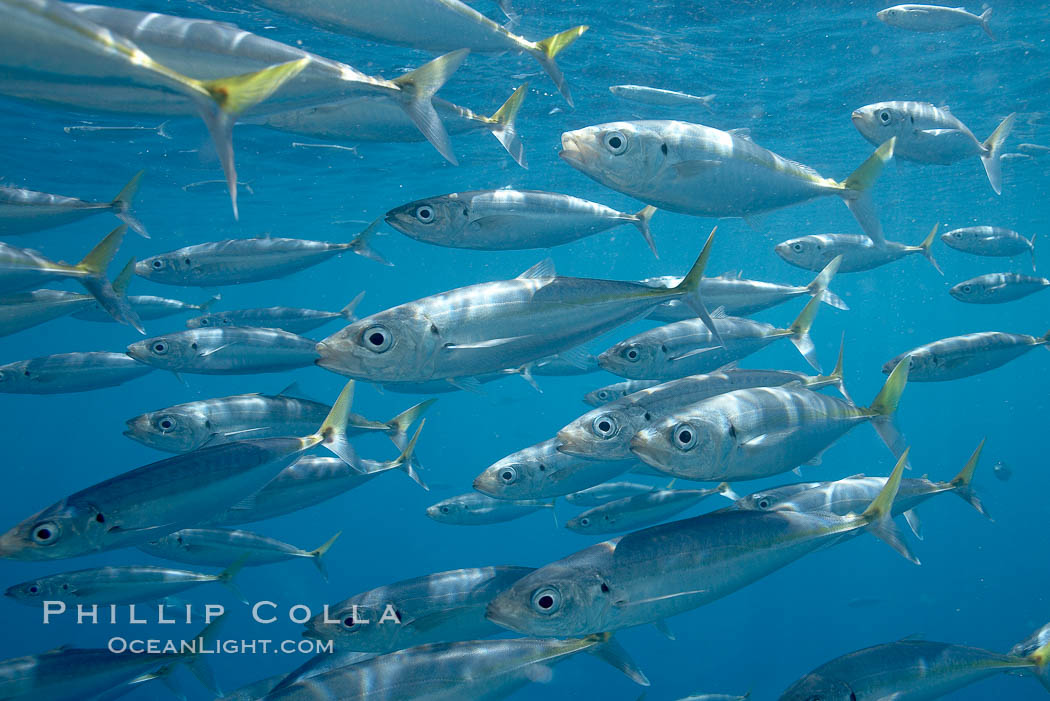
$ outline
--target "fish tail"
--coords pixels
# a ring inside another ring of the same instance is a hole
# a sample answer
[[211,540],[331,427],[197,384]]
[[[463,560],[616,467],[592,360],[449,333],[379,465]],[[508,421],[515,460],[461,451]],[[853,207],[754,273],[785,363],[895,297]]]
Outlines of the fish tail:
[[[218,637],[219,630],[228,614],[224,614],[218,616],[195,636],[191,640],[199,644],[193,646],[193,651],[187,654],[179,663],[185,664],[192,674],[211,692],[219,697],[223,696],[214,675],[213,671],[202,656],[200,650],[207,648],[210,643],[214,643]],[[170,674],[175,665],[170,665],[165,674]]]
[[509,154],[522,168],[528,168],[524,147],[517,132],[515,120],[522,104],[527,94],[528,82],[519,86],[495,113],[486,120],[488,128]]
[[932,245],[935,239],[940,223],[936,223],[924,240],[920,243],[918,247],[921,253],[942,276],[944,275],[943,271],[935,259],[932,254]]
[[997,40],[996,35],[992,32],[988,21],[992,13],[992,8],[986,8],[979,16],[980,24],[984,32],[993,40]]
[[555,58],[559,53],[570,45],[580,36],[590,28],[585,25],[581,25],[554,35],[535,43],[532,48],[527,50],[540,64],[555,84],[559,92],[570,106],[574,106],[574,104],[569,87],[560,69],[555,62]]
[[357,295],[346,305],[340,310],[339,314],[349,323],[351,323],[357,319],[355,312],[357,308],[365,295],[364,290]]
[[86,275],[96,277],[103,277],[109,265],[118,251],[128,228],[125,224],[116,228],[105,237],[76,265],[77,269]]
[[235,219],[238,218],[237,193],[237,180],[232,141],[232,128],[237,116],[268,98],[284,84],[299,74],[312,61],[308,56],[297,60],[271,66],[256,72],[204,81],[182,77],[187,84],[199,91],[197,102],[200,114],[210,133],[225,174]]
[[341,535],[343,531],[339,531],[323,544],[317,548],[308,553],[320,573],[325,582],[330,581],[326,564],[323,559],[324,555],[326,554]]
[[418,465],[418,463],[414,456],[415,447],[426,420],[424,419],[420,423],[408,444],[402,451],[400,455],[395,460],[385,464],[379,469],[383,470],[396,468],[403,471],[421,487],[426,491],[430,490],[414,467]]
[[1012,129],[1016,116],[1014,112],[1006,117],[983,143],[983,152],[981,157],[989,182],[996,194],[1001,194],[1001,156],[1003,146]]
[[821,299],[825,304],[843,310],[849,310],[848,305],[837,295],[828,289],[831,281],[841,264],[842,256],[840,255],[834,259],[822,270],[818,274],[807,286],[807,290],[810,295],[815,297],[822,293]]
[[654,214],[658,211],[656,207],[649,205],[644,208],[635,214],[635,219],[632,223],[638,228],[656,258],[659,259],[659,255],[650,230],[650,222]]
[[402,412],[389,421],[387,425],[394,429],[391,439],[398,448],[402,450],[407,446],[409,438],[408,433],[411,427],[438,399],[432,398],[417,404]]
[[690,270],[679,285],[667,291],[661,291],[669,294],[673,297],[681,297],[686,304],[696,313],[710,331],[714,339],[721,345],[723,344],[720,334],[716,328],[714,322],[699,293],[700,284],[703,278],[703,274],[709,259],[712,245],[717,226],[715,226],[709,235],[701,252]]
[[870,190],[887,163],[894,155],[896,137],[893,137],[876,149],[871,156],[842,183],[844,201],[868,237],[878,245],[885,243],[885,239],[880,222],[870,195]]
[[872,423],[880,437],[894,455],[900,457],[903,453],[903,439],[893,419],[906,384],[910,367],[910,358],[905,357],[894,369],[888,377],[883,387],[868,409],[872,415]]
[[1034,234],[1029,242],[1030,246],[1030,252],[1032,260],[1032,269],[1034,273],[1036,270],[1035,247],[1035,242],[1036,234]]
[[350,379],[344,387],[332,408],[316,433],[303,439],[304,449],[321,444],[349,465],[353,466],[356,462],[356,455],[348,439],[346,431],[353,402],[355,387],[355,381]]
[[393,80],[403,93],[401,105],[408,116],[424,136],[444,158],[454,165],[458,165],[446,130],[432,103],[432,98],[464,61],[470,50],[461,49],[441,56]]
[[898,460],[890,477],[878,495],[858,518],[872,534],[884,541],[905,558],[916,564],[920,564],[918,559],[911,550],[892,519],[892,511],[893,503],[897,495],[910,448],[906,448]]
[[121,225],[112,231],[101,241],[75,266],[85,277],[78,278],[83,286],[114,319],[120,323],[128,324],[144,335],[145,331],[138,316],[132,308],[125,295],[117,292],[105,276],[105,272],[119,248],[127,231],[127,225]]
[[217,581],[228,587],[244,604],[249,603],[247,599],[235,583],[234,579],[248,562],[250,555],[246,553],[239,558],[232,564],[224,570],[215,576]]
[[116,216],[133,230],[141,236],[148,239],[150,237],[144,226],[131,211],[131,206],[134,198],[137,193],[144,171],[139,170],[111,202]]
[[1038,341],[1050,352],[1050,331],[1046,332]]
[[1034,673],[1040,683],[1050,692],[1050,641],[1035,650],[1024,658],[1032,664]]
[[644,673],[637,665],[622,646],[613,638],[613,634],[608,632],[589,635],[585,640],[594,644],[585,651],[620,671],[637,684],[644,686],[650,686],[650,682]]
[[844,338],[845,334],[843,332],[835,367],[829,375],[818,377],[816,382],[819,386],[834,385],[843,398],[850,403],[854,403],[847,390],[844,384]]
[[197,311],[205,312],[209,311],[211,307],[221,300],[221,294],[216,294],[205,301],[196,306]]
[[[792,334],[788,337],[806,361],[818,372],[822,372],[809,332],[819,310],[823,292],[818,292],[805,306],[788,330]],[[828,265],[836,267],[841,260],[840,255]]]
[[371,242],[383,220],[381,216],[375,220],[370,224],[353,239],[348,243],[347,248],[357,255],[373,260],[389,267],[394,265],[390,262],[376,250],[371,247]]
[[986,440],[983,438],[964,467],[949,483],[952,491],[987,518],[991,519],[972,485],[973,476]]
[[112,282],[112,287],[116,295],[125,296],[129,285],[135,271],[136,258],[132,256]]

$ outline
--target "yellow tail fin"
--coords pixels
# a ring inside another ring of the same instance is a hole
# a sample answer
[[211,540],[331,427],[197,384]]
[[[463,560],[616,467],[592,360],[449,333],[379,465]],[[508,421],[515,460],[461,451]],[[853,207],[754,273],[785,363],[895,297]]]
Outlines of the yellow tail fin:
[[575,106],[568,86],[560,69],[554,61],[556,56],[590,28],[585,25],[581,25],[559,33],[535,43],[533,48],[529,52],[541,65],[548,74],[569,106]]

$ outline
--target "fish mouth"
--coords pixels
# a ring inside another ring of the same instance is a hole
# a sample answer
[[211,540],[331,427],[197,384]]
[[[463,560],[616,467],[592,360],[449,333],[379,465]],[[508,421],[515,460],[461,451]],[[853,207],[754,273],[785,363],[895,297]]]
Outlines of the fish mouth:
[[512,630],[516,630],[512,624],[510,619],[505,612],[500,612],[504,607],[497,598],[495,599],[486,606],[485,618],[502,627]]
[[864,117],[863,113],[859,110],[854,110],[851,115],[851,119],[854,124],[859,126],[864,121]]
[[497,498],[501,493],[495,488],[496,483],[493,477],[492,478],[487,471],[476,477],[472,484],[474,490],[491,497]]
[[635,434],[631,439],[629,446],[631,452],[644,462],[653,467],[659,469],[663,467],[662,463],[659,459],[659,451],[654,444],[654,440],[658,437],[658,433],[652,429],[645,429]]
[[575,138],[571,132],[566,132],[561,135],[561,143],[562,149],[559,153],[560,157],[574,167],[582,167],[583,163],[582,152]]
[[143,277],[147,277],[150,267],[149,262],[143,260],[135,263],[134,267],[134,271],[137,276]]
[[310,629],[307,630],[305,630],[301,633],[301,637],[305,639],[322,640],[328,639],[324,637],[318,633]]
[[556,450],[561,453],[577,457],[586,458],[591,457],[591,453],[587,450],[589,441],[581,441],[577,439],[574,432],[563,430],[556,435],[557,444]]

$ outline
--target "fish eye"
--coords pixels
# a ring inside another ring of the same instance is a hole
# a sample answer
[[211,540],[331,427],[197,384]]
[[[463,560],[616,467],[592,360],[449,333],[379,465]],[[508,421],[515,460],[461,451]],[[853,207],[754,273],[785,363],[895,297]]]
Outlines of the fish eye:
[[681,423],[674,427],[673,433],[674,443],[676,447],[683,451],[687,451],[695,447],[697,440],[696,431],[689,423]]
[[377,353],[382,353],[389,349],[391,345],[391,338],[389,332],[383,326],[373,326],[364,331],[362,338],[367,348]]
[[602,141],[607,150],[614,155],[621,155],[626,151],[628,143],[627,138],[624,134],[618,131],[611,131],[605,133],[602,138]]
[[158,419],[157,424],[158,428],[165,432],[167,432],[173,429],[177,426],[177,422],[175,418],[169,415],[164,415]]
[[623,351],[622,356],[623,357],[630,362],[636,362],[640,359],[640,354],[639,350],[637,346],[630,346]]
[[970,293],[971,291],[971,287],[970,285],[967,285],[963,286],[962,291],[965,293]]
[[433,208],[427,205],[423,205],[416,208],[415,212],[415,216],[420,223],[428,224],[434,221],[434,212]]
[[199,321],[200,326],[209,326],[211,321],[207,318],[201,318]]
[[354,628],[357,624],[353,616],[348,616],[342,620],[342,624],[346,629],[350,629]]
[[535,591],[532,597],[532,604],[534,609],[543,614],[551,614],[555,612],[560,608],[561,602],[561,593],[555,588],[548,586],[539,589]]
[[592,424],[593,431],[598,437],[606,439],[613,437],[618,432],[618,426],[616,421],[611,414],[603,414],[595,419]]
[[770,501],[767,497],[763,497],[756,502],[759,508],[764,510],[770,508]]
[[163,268],[165,264],[163,260],[159,259],[154,259],[151,264],[154,270],[158,270]]
[[163,355],[167,353],[169,348],[168,343],[164,341],[158,341],[152,344],[151,349],[155,354],[159,355]]
[[[608,398],[609,396],[609,392],[604,390],[602,390],[597,393],[598,398],[603,400]],[[2,373],[0,373],[0,378],[2,378]]]
[[502,482],[506,484],[511,484],[515,482],[517,476],[516,471],[513,467],[506,467],[499,472],[499,476]]
[[579,520],[580,525],[585,527],[589,526],[590,522],[590,520],[588,517],[584,517]]
[[878,116],[881,123],[885,125],[889,124],[891,120],[891,113],[887,110],[882,110]]
[[59,525],[53,522],[42,522],[33,527],[32,538],[35,543],[45,545],[49,545],[57,540],[61,532]]
[[440,507],[440,512],[444,514],[446,514],[450,513],[450,509],[451,510],[449,506],[445,505]]
[[791,248],[797,252],[801,252],[804,248],[803,244],[799,243],[794,243]]
[[40,587],[35,584],[31,585],[27,588],[27,593],[34,595],[38,594],[40,591]]

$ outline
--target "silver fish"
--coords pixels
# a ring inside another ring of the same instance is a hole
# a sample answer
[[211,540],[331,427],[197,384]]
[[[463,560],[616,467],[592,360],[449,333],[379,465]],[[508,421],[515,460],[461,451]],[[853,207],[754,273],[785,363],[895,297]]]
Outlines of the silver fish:
[[841,258],[839,272],[846,273],[871,270],[916,253],[923,255],[939,273],[944,274],[930,251],[938,227],[935,225],[929,235],[918,245],[914,246],[892,241],[885,241],[878,245],[865,235],[837,234],[809,235],[788,240],[777,244],[774,249],[777,255],[789,264],[809,270],[818,270],[836,257]]
[[643,314],[667,299],[686,298],[703,320],[711,318],[695,293],[710,251],[712,236],[680,286],[669,290],[652,289],[637,283],[556,276],[549,258],[512,280],[477,284],[403,304],[355,322],[318,343],[319,365],[338,373],[375,382],[424,382],[429,380],[467,378],[516,367],[580,345]]
[[382,257],[368,246],[377,222],[346,244],[297,239],[277,238],[235,239],[194,245],[141,260],[135,265],[135,274],[155,282],[173,285],[206,287],[239,284],[279,278],[321,263],[347,250],[388,265]]
[[495,499],[524,500],[549,498],[575,493],[613,478],[629,470],[637,463],[633,460],[601,462],[569,455],[558,450],[558,440],[551,439],[508,455],[487,468],[475,479],[473,485],[475,490]]
[[781,329],[766,323],[744,318],[728,317],[716,310],[713,316],[715,327],[721,337],[720,343],[698,319],[683,320],[644,331],[614,345],[599,355],[598,364],[607,371],[625,378],[637,380],[668,380],[713,371],[744,358],[781,339],[789,339],[810,365],[819,371],[820,367],[809,332],[821,302],[819,296],[811,299],[790,327]]
[[222,696],[223,701],[258,701],[271,692],[280,690],[298,681],[317,676],[326,672],[356,664],[371,659],[377,655],[370,653],[364,653],[352,651],[336,651],[329,653],[318,653],[290,673],[266,680],[270,684],[257,686],[257,693],[247,693],[247,688],[242,697]]
[[313,550],[305,550],[281,541],[248,531],[213,528],[188,528],[169,534],[158,540],[138,545],[138,549],[148,554],[164,559],[195,565],[230,567],[256,566],[280,562],[295,558],[309,558],[327,582],[328,574],[323,557],[330,549],[341,533],[337,533],[327,541]]
[[[715,277],[705,277],[700,284],[700,295],[711,308],[722,308],[728,316],[747,316],[779,305],[804,294],[816,298],[822,291],[821,302],[838,309],[849,310],[848,304],[827,288],[831,276],[823,274],[823,270],[835,256],[829,256],[826,262],[813,269],[821,271],[807,286],[794,286],[740,278],[739,273],[725,274]],[[656,308],[646,317],[651,320],[669,322],[695,318],[695,313],[677,301],[669,301]],[[656,287],[672,287],[680,282],[680,278],[664,276],[645,279],[642,283]]]
[[597,203],[564,194],[532,190],[499,189],[461,192],[418,200],[390,210],[385,217],[388,224],[410,238],[439,246],[483,250],[522,250],[553,247],[581,239],[630,222],[638,229],[655,255],[656,247],[649,229],[649,222],[657,208],[648,206],[635,214],[621,212]]
[[282,330],[245,327],[229,327],[212,329],[190,329],[133,343],[127,347],[127,354],[135,359],[159,369],[200,374],[246,374],[276,372],[310,366],[318,358],[314,341]]
[[[502,630],[485,618],[485,608],[493,597],[533,570],[527,567],[497,566],[439,572],[397,582],[360,593],[326,607],[326,611],[307,622],[304,636],[335,640],[339,650],[354,650],[381,654],[429,643],[480,639],[498,634]],[[397,620],[390,620],[389,610]]]
[[[263,701],[326,701],[337,698],[343,701],[462,701],[494,701],[505,698],[536,679],[543,678],[544,669],[580,652],[592,653],[622,671],[638,684],[648,686],[649,682],[621,648],[607,635],[596,635],[581,639],[565,640],[525,638],[429,644],[390,653],[302,680],[267,695]],[[382,680],[380,687],[375,680]]]
[[590,508],[567,522],[566,528],[584,535],[594,535],[621,532],[641,528],[659,523],[690,508],[713,494],[724,493],[728,486],[725,482],[717,487],[710,489],[659,489],[625,497]]
[[1033,674],[1043,686],[1050,685],[1047,666],[1050,659],[1050,645],[1046,645],[1026,655],[996,653],[977,648],[933,641],[904,639],[896,642],[874,646],[844,655],[822,665],[795,682],[779,697],[780,701],[807,701],[817,698],[827,701],[847,701],[851,699],[898,699],[910,701],[933,701],[996,674],[1021,672]]
[[840,346],[839,358],[834,372],[827,376],[809,376],[786,371],[740,369],[731,367],[707,374],[691,376],[659,384],[606,404],[588,412],[564,427],[557,433],[558,451],[595,460],[621,460],[631,458],[630,441],[639,431],[654,426],[684,408],[733,391],[753,388],[776,387],[795,384],[814,390],[831,385],[835,386],[845,395],[842,383],[843,350]]
[[201,648],[214,644],[223,617],[219,617],[188,642],[196,643],[173,653],[114,654],[108,647],[103,649],[81,649],[64,645],[41,654],[0,661],[0,697],[8,701],[82,701],[110,694],[120,687],[129,687],[146,673],[152,678],[167,678],[178,665],[186,665],[211,692],[218,693],[212,672],[199,656]]
[[842,541],[842,535],[866,528],[898,549],[907,549],[889,515],[904,464],[901,459],[883,491],[862,514],[846,517],[785,511],[718,511],[637,531],[581,550],[528,574],[489,603],[487,615],[493,622],[526,635],[563,636],[584,634],[590,630],[614,631],[627,627],[653,623],[722,598],[819,549]]
[[595,507],[612,501],[653,491],[659,488],[652,485],[630,482],[607,482],[566,496],[566,501],[574,506],[589,507]]
[[750,691],[743,695],[723,694],[693,694],[679,699],[676,701],[747,701],[751,696]]
[[69,604],[99,605],[128,604],[160,600],[204,583],[217,582],[230,586],[239,598],[244,598],[231,582],[244,563],[237,563],[218,574],[212,574],[150,566],[121,566],[96,568],[50,575],[12,586],[6,590],[5,595],[23,604],[31,606],[43,606],[45,602],[60,601]]
[[363,292],[338,312],[286,307],[276,307],[233,310],[208,314],[192,318],[186,321],[187,328],[210,328],[236,326],[274,328],[298,334],[302,334],[319,327],[336,319],[342,319],[350,323],[356,319],[354,312],[363,295]]
[[17,247],[0,242],[0,293],[15,292],[57,279],[74,279],[81,283],[85,288],[110,315],[119,322],[129,324],[144,334],[140,321],[123,296],[118,294],[105,276],[106,270],[123,241],[127,226],[123,224],[102,239],[78,264],[72,265],[51,261],[35,250]]
[[584,402],[594,407],[599,407],[644,389],[650,388],[662,382],[658,380],[626,380],[601,387],[588,393],[584,397]]
[[539,41],[531,41],[515,34],[458,0],[397,0],[393,2],[377,0],[359,0],[353,4],[341,3],[334,5],[326,1],[276,0],[258,0],[259,5],[293,16],[329,30],[378,42],[434,51],[449,51],[466,48],[473,52],[488,53],[527,53],[540,63],[569,105],[574,105],[568,85],[553,59],[587,30],[588,26],[578,26]]
[[870,407],[862,407],[794,385],[738,390],[717,396],[677,410],[670,416],[638,432],[630,440],[630,450],[648,464],[673,476],[702,481],[732,481],[763,478],[791,470],[805,463],[814,461],[841,437],[860,424],[871,422],[893,453],[900,455],[900,438],[891,422],[908,378],[908,365],[902,362],[890,376]]
[[361,486],[391,469],[400,469],[407,472],[411,459],[411,452],[406,448],[403,456],[394,461],[383,462],[354,458],[349,462],[339,458],[315,456],[303,456],[287,467],[257,492],[228,507],[224,512],[208,520],[209,525],[224,526],[238,525],[266,520],[305,509],[333,498]]
[[[331,410],[330,405],[297,396],[300,388],[294,383],[277,395],[249,394],[202,400],[172,406],[143,414],[128,420],[124,435],[156,449],[180,453],[246,438],[263,438],[304,433],[321,421]],[[374,421],[353,413],[348,413],[346,433],[349,438],[370,433],[385,433],[401,450],[407,445],[409,429],[436,400],[432,399],[415,405],[386,422]]]
[[[319,139],[358,143],[363,142],[395,143],[424,141],[426,137],[402,108],[384,97],[362,96],[314,106],[253,118],[245,121],[275,130],[308,136]],[[480,115],[469,109],[435,97],[430,101],[450,134],[456,134],[483,131],[491,133],[519,165],[527,167],[526,155],[516,127],[516,117],[526,94],[527,83],[518,88],[497,111],[490,116]],[[324,146],[341,148],[335,145]]]
[[941,32],[970,27],[979,26],[992,40],[996,39],[987,21],[992,13],[992,8],[987,8],[979,15],[973,14],[960,7],[951,7],[916,4],[903,4],[883,9],[876,13],[878,19],[890,26],[917,32]]
[[25,519],[0,536],[0,557],[19,560],[52,560],[145,543],[216,517],[232,505],[260,490],[305,451],[320,444],[339,455],[352,455],[343,430],[353,391],[353,384],[347,384],[331,412],[316,433],[300,438],[289,437],[248,440],[217,446],[159,461],[119,475],[79,491]]
[[63,108],[128,111],[131,97],[147,93],[175,106],[163,112],[180,114],[195,110],[207,124],[228,181],[235,218],[237,214],[232,128],[236,115],[263,101],[305,69],[312,59],[304,55],[252,67],[253,73],[240,70],[207,81],[189,77],[156,60],[125,34],[113,31],[77,13],[73,8],[57,0],[3,0],[0,6],[0,65],[4,71],[0,93]]
[[0,297],[0,336],[10,335],[47,322],[88,308],[96,303],[95,299],[90,295],[57,290],[44,289]]
[[[742,497],[727,489],[724,494],[735,501],[732,508],[758,510],[788,510],[808,512],[827,512],[844,516],[862,511],[886,484],[886,478],[866,476],[859,474],[836,481],[794,484],[764,489]],[[934,482],[924,478],[903,478],[891,512],[893,516],[903,515],[915,534],[921,538],[921,523],[915,509],[925,501],[939,494],[952,493],[968,503],[981,514],[990,518],[972,484],[973,476],[984,445],[983,439],[966,464],[952,480],[941,482]]]
[[1007,273],[991,273],[972,278],[954,285],[948,292],[959,301],[976,304],[998,304],[1018,300],[1050,286],[1050,279]]
[[1032,257],[1032,267],[1035,271],[1034,234],[1030,240],[1016,232],[1005,228],[988,226],[975,226],[953,230],[942,234],[941,239],[945,244],[954,249],[980,256],[1009,257],[1030,253]]
[[513,500],[495,499],[480,493],[471,492],[446,499],[426,508],[426,515],[436,521],[453,525],[462,525],[475,526],[506,522],[520,518],[536,512],[544,508],[554,508],[554,501],[526,500],[517,501]]
[[139,362],[123,353],[97,352],[79,352],[52,355],[0,365],[0,392],[26,394],[49,394],[87,391],[119,385],[147,374],[155,368]]
[[984,142],[980,142],[969,129],[944,106],[938,108],[930,103],[897,101],[870,104],[852,112],[853,124],[869,143],[878,144],[890,138],[896,138],[894,154],[898,158],[923,163],[949,165],[978,155],[981,159],[989,181],[996,194],[1001,194],[1001,169],[1000,158],[1004,144],[1014,124],[1015,114],[1008,115]]
[[[206,312],[220,299],[217,295],[199,304],[184,302],[180,300],[148,295],[132,295],[127,297],[128,303],[140,320],[146,321],[159,319],[186,312]],[[73,313],[72,317],[84,321],[97,322],[111,322],[115,320],[96,302],[87,308]]]
[[145,228],[131,212],[131,206],[144,171],[139,171],[111,202],[92,202],[75,198],[12,187],[0,186],[0,233],[7,235],[19,235],[65,225],[102,212],[111,212],[140,235],[149,238]]
[[895,154],[893,141],[887,141],[845,181],[839,182],[819,175],[811,168],[786,159],[754,143],[746,130],[723,131],[698,124],[676,121],[656,120],[606,123],[561,134],[561,157],[576,169],[608,187],[668,211],[707,217],[749,217],[823,196],[840,196],[869,236],[880,243],[884,238],[869,191],[884,165]]
[[901,354],[884,364],[883,373],[889,373],[905,359],[909,359],[910,377],[915,381],[946,381],[968,377],[995,369],[1025,354],[1039,345],[1050,351],[1050,332],[1041,337],[999,332],[981,332],[943,339],[920,346],[907,353]]
[[624,99],[645,104],[671,107],[700,105],[708,108],[715,97],[714,93],[703,96],[697,96],[681,92],[645,86],[628,84],[626,85],[615,85],[608,87],[611,93]]

